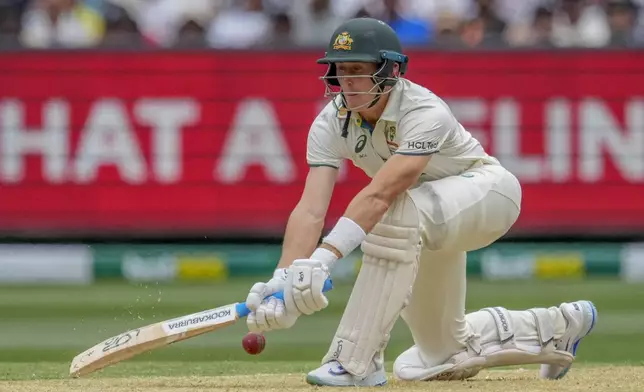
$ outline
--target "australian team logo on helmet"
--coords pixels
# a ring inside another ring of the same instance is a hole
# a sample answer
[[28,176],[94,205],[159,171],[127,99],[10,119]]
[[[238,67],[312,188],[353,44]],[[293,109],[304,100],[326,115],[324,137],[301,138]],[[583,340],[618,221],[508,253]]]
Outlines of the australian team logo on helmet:
[[[402,75],[407,71],[408,57],[402,53],[402,46],[396,33],[390,26],[380,20],[369,18],[355,18],[344,23],[334,31],[324,57],[316,61],[320,64],[328,64],[326,75],[321,77],[325,84],[325,97],[331,97],[338,110],[356,110],[362,107],[371,107],[376,104],[382,95],[388,93],[387,86],[394,86]],[[373,74],[349,76],[353,78],[360,77],[371,78],[374,84],[371,90],[358,94],[371,94],[376,95],[372,101],[360,107],[349,108],[341,90],[339,79],[347,76],[338,76],[336,66],[340,62],[367,62],[376,64],[376,70]],[[336,100],[336,96],[340,96],[340,104]],[[398,63],[398,72],[395,72],[396,66]]]
[[333,44],[333,49],[338,50],[351,50],[352,48],[352,44],[353,40],[350,35],[347,31],[345,31],[339,34],[338,34]]

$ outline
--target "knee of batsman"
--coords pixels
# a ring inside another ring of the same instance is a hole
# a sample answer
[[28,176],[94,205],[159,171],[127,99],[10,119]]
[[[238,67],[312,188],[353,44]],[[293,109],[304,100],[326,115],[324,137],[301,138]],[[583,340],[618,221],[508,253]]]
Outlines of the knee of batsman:
[[430,222],[425,224],[422,231],[422,237],[423,247],[430,250],[440,250],[446,248],[448,244],[447,240],[449,236],[448,235],[449,228],[447,224],[443,223]]

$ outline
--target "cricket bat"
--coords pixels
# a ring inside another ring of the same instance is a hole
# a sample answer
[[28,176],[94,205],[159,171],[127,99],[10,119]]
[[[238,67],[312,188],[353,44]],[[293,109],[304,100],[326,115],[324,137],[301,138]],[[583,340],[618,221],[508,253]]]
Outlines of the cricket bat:
[[[223,328],[233,324],[238,320],[247,316],[250,312],[245,303],[235,303],[159,322],[131,330],[109,338],[79,354],[73,359],[70,368],[70,377],[80,377],[148,351]],[[324,293],[332,289],[332,279],[327,279],[323,288]],[[283,292],[268,296],[283,299]]]

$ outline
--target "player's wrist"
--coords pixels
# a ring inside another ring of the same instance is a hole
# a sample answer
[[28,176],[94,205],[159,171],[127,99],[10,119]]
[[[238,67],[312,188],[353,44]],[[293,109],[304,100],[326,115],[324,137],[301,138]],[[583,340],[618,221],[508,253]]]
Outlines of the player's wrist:
[[[351,219],[346,217],[341,217],[335,226],[328,235],[324,238],[322,242],[331,246],[340,253],[341,257],[345,257],[354,251],[363,242],[367,235],[360,225],[359,225]],[[333,253],[330,249],[329,252]]]
[[333,267],[339,258],[334,252],[330,250],[323,247],[317,247],[313,253],[310,258],[313,260],[319,261],[330,271]]

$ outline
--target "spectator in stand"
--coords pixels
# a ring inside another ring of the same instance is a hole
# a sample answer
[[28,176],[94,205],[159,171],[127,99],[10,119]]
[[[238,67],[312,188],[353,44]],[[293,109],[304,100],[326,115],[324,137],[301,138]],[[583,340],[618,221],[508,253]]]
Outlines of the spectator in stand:
[[207,39],[210,46],[214,48],[234,48],[238,49],[255,47],[259,47],[270,41],[273,30],[273,24],[270,16],[265,12],[262,0],[239,0],[230,8],[220,11],[211,23],[207,31]]
[[486,20],[481,17],[475,17],[475,18],[463,21],[459,30],[460,31],[459,38],[460,36],[459,48],[465,47],[470,49],[484,46],[484,44],[486,37]]
[[289,15],[282,12],[278,12],[272,16],[272,22],[273,28],[271,36],[267,43],[267,47],[276,49],[285,48],[293,48],[295,44],[293,37],[293,24]]
[[406,17],[401,14],[402,5],[401,0],[384,0],[378,4],[372,2],[358,11],[358,16],[368,16],[382,20],[387,23],[395,30],[399,37],[402,44],[406,46],[427,46],[433,39],[433,27],[430,20],[412,16],[411,15]]
[[637,21],[634,33],[634,37],[635,45],[640,46],[644,46],[644,0],[634,0],[635,5],[638,9]]
[[197,19],[192,18],[184,21],[180,26],[175,40],[172,45],[174,48],[206,48],[207,46],[205,25],[204,27]]
[[0,0],[0,48],[13,48],[21,46],[18,38],[21,28],[21,22],[24,11],[27,4],[27,0]]
[[443,12],[436,19],[435,38],[434,45],[439,48],[452,48],[461,46],[460,31],[462,21],[460,17],[453,13],[449,12]]
[[493,0],[474,0],[472,6],[471,16],[463,21],[460,28],[460,46],[464,46],[467,48],[498,48],[506,45],[502,37],[506,29],[506,22],[500,18],[497,12],[498,4]]
[[497,47],[507,44],[514,47],[630,47],[644,44],[644,0],[254,0],[0,0],[0,45],[4,47],[20,45],[36,48],[114,46],[119,47],[136,43],[165,47],[204,47],[225,48],[288,47],[321,47],[327,44],[327,34],[348,18],[359,16],[375,17],[387,22],[396,30],[405,46],[460,48]]
[[[344,21],[354,17],[361,9],[368,8],[377,7],[382,0],[331,0],[331,11],[341,19]],[[302,0],[295,0],[300,1]]]
[[635,34],[639,12],[637,4],[630,0],[607,0],[606,10],[608,17],[608,23],[610,28],[611,34],[609,45],[612,46],[623,47],[636,45],[636,38]]
[[430,21],[432,26],[436,26],[438,20],[441,16],[450,15],[463,20],[472,7],[473,0],[451,0],[447,1],[443,0],[401,0],[399,3],[399,13],[405,18],[415,17],[424,19]]
[[546,48],[551,48],[555,46],[552,39],[553,25],[553,14],[552,10],[546,7],[539,7],[535,13],[534,21],[532,25],[532,33],[529,39],[529,45],[533,47]]
[[534,17],[537,9],[541,8],[548,9],[552,11],[553,7],[553,0],[495,0],[495,11],[499,18],[507,24],[506,31],[512,26],[516,24],[526,26],[528,26],[534,22]]
[[475,14],[483,21],[486,34],[495,36],[495,39],[501,37],[506,27],[506,23],[498,15],[496,9],[497,5],[494,0],[474,0]]
[[170,44],[176,47],[197,48],[207,48],[208,44],[206,36],[208,27],[216,14],[217,9],[222,9],[212,7],[212,0],[192,0],[183,3],[183,7],[176,15],[171,24],[174,30]]
[[290,11],[291,20],[293,21],[293,29],[292,34],[293,42],[299,46],[306,47],[322,47],[328,44],[328,37],[329,31],[334,31],[344,20],[333,12],[330,0],[300,0],[295,1]]
[[191,42],[191,46],[199,44],[194,41],[200,39],[193,33],[199,34],[199,30],[206,29],[218,11],[224,9],[228,5],[222,0],[109,0],[131,9],[140,30],[145,39],[155,46],[166,47],[172,47],[178,45],[178,41]]
[[99,13],[79,0],[33,0],[30,4],[23,17],[20,40],[24,46],[36,48],[65,47],[89,47],[97,45],[102,39],[105,27],[103,18]]
[[553,20],[553,41],[556,46],[561,47],[604,47],[609,43],[610,37],[610,30],[604,10],[599,5],[594,4],[587,0],[557,0]]
[[433,39],[433,27],[430,20],[411,15],[403,16],[401,13],[402,7],[401,0],[384,0],[385,14],[388,18],[384,20],[389,23],[398,35],[403,45],[412,46],[427,46]]
[[140,47],[145,45],[145,41],[139,30],[137,23],[125,8],[109,3],[105,3],[102,8],[106,24],[106,30],[100,45],[102,47],[122,48],[130,46]]
[[516,23],[507,30],[506,35],[506,40],[511,46],[518,47],[549,48],[553,48],[554,44],[552,40],[553,12],[550,8],[544,6],[537,8],[531,23],[526,23],[522,24]]

